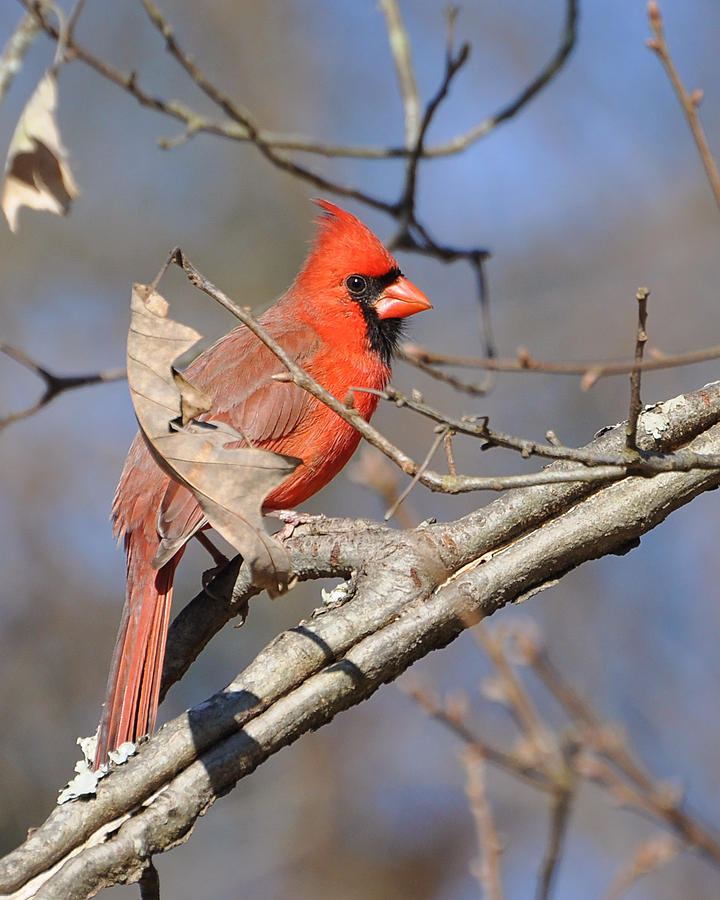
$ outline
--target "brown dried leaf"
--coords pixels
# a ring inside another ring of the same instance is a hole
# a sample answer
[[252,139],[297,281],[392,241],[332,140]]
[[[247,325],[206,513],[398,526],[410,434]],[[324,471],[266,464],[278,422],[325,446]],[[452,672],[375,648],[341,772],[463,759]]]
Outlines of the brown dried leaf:
[[284,547],[265,531],[261,510],[264,498],[294,471],[301,460],[253,448],[227,449],[226,444],[242,441],[242,435],[224,422],[198,422],[194,417],[210,409],[210,398],[171,368],[174,361],[202,337],[195,330],[168,318],[168,302],[150,286],[134,285],[131,303],[132,316],[127,349],[128,381],[138,421],[156,460],[166,471],[192,491],[211,525],[242,554],[252,573],[253,580],[274,593],[285,589],[290,568],[289,558]]
[[73,200],[79,193],[67,161],[68,153],[61,140],[55,119],[55,110],[57,102],[57,88],[54,75],[47,73],[39,83],[22,112],[9,146],[0,201],[0,205],[12,232],[17,231],[19,209],[23,206],[39,210],[46,210],[59,215],[66,215]]
[[180,412],[181,423],[184,428],[192,420],[211,409],[212,402],[210,397],[187,380],[183,374],[172,367],[171,369],[175,383],[180,393]]

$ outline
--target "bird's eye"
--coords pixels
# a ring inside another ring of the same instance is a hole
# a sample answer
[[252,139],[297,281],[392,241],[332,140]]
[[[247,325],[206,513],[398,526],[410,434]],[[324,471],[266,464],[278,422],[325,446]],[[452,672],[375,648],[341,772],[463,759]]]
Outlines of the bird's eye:
[[367,288],[367,282],[366,278],[360,275],[355,274],[348,277],[345,283],[350,293],[357,296],[363,294]]

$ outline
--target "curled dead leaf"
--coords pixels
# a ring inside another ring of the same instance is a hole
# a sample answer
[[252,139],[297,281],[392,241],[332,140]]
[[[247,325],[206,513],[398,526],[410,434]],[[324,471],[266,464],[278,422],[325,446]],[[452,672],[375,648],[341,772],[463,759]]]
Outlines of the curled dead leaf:
[[198,421],[197,417],[211,409],[211,399],[173,368],[173,362],[202,337],[198,332],[168,317],[169,304],[150,286],[134,285],[131,303],[131,321],[127,350],[128,381],[135,410],[141,429],[158,464],[174,478],[192,491],[210,524],[241,553],[251,570],[254,581],[272,592],[282,591],[286,586],[290,568],[289,558],[283,546],[265,530],[262,514],[262,503],[266,496],[295,470],[300,460],[259,449],[237,446],[244,437],[228,424],[220,421]]
[[73,200],[79,193],[68,164],[68,153],[61,140],[55,117],[57,101],[57,87],[54,75],[48,72],[40,81],[20,116],[9,146],[0,198],[0,205],[12,232],[17,231],[19,209],[23,206],[60,215],[66,215]]

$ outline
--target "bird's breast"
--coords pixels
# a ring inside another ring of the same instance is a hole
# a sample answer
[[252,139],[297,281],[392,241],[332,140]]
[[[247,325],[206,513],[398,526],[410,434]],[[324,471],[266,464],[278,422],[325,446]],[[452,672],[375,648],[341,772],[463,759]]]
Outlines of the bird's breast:
[[[319,400],[313,399],[310,410],[296,430],[271,448],[277,452],[298,457],[304,461],[296,471],[268,496],[264,505],[266,509],[292,508],[306,501],[335,477],[350,459],[360,440],[360,435],[353,426],[346,422]],[[326,358],[306,365],[306,370],[338,399],[344,401],[352,390],[353,404],[365,420],[369,420],[377,407],[379,399],[376,394],[361,389],[383,390],[388,380],[391,371],[379,361],[346,359],[334,364]]]

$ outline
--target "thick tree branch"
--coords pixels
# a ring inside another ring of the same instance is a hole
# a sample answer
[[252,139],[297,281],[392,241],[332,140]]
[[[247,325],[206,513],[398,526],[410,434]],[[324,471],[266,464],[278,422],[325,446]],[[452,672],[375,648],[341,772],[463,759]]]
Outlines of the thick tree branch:
[[[44,824],[0,864],[0,891],[13,892],[28,884],[23,896],[85,898],[108,884],[139,879],[149,857],[185,839],[199,814],[267,757],[374,692],[432,649],[446,645],[470,623],[510,602],[533,594],[586,560],[625,550],[674,510],[720,482],[718,471],[667,472],[654,477],[629,477],[600,489],[575,484],[517,490],[458,522],[399,532],[376,525],[327,520],[316,528],[303,525],[287,543],[298,576],[354,573],[351,600],[277,637],[227,689],[165,726],[130,762],[100,783],[96,799],[58,807]],[[694,453],[720,452],[720,399],[716,385],[669,402],[653,412],[665,418],[664,438],[681,441],[696,432],[690,447]],[[609,448],[624,441],[624,426],[618,426],[594,443]],[[227,617],[253,593],[242,581],[242,571]]]

